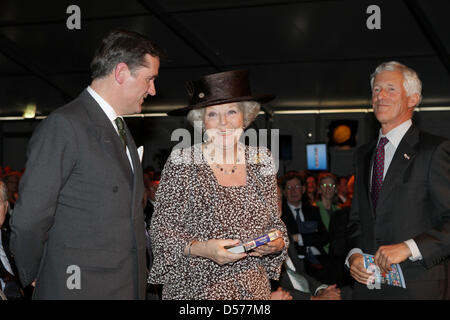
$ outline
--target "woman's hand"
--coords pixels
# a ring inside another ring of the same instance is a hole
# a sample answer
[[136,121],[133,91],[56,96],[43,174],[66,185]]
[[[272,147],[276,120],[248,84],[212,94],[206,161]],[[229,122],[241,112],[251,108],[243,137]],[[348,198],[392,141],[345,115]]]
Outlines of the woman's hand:
[[259,256],[259,257],[263,256],[280,252],[285,246],[284,238],[280,237],[266,244],[256,248],[252,250],[249,254],[251,256]]
[[246,257],[248,255],[245,253],[232,253],[228,251],[225,247],[239,245],[240,241],[239,240],[225,239],[213,239],[206,241],[195,241],[191,246],[191,255],[196,256],[201,256],[209,259],[220,265],[231,263],[237,261]]

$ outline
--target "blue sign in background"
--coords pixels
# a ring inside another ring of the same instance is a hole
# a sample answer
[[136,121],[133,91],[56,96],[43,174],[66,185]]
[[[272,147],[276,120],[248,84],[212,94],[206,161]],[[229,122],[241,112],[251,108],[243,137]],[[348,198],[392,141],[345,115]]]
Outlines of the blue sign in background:
[[307,166],[308,170],[327,170],[327,153],[326,144],[309,144],[306,146],[307,156]]

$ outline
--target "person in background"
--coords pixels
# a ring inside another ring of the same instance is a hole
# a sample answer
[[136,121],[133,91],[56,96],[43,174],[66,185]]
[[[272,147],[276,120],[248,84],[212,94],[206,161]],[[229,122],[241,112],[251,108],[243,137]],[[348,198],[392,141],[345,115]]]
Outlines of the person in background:
[[348,189],[347,187],[348,179],[346,176],[342,176],[337,179],[337,196],[339,199],[339,205],[342,206],[342,204],[346,203],[348,195]]
[[22,300],[25,296],[20,284],[17,274],[18,274],[16,265],[9,249],[10,231],[8,224],[6,223],[6,219],[8,212],[8,208],[9,204],[8,199],[8,190],[4,180],[0,179],[0,289],[5,295],[8,300]]
[[306,195],[309,202],[312,206],[318,199],[318,187],[317,180],[316,176],[312,174],[308,174],[306,178]]
[[[291,238],[288,250],[288,256],[283,264],[280,280],[276,281],[272,280],[272,286],[273,290],[271,297],[272,300],[340,300],[341,298],[340,289],[333,285],[331,286],[325,285],[320,282],[306,273],[304,260],[299,259],[294,242]],[[281,187],[281,178],[277,185],[278,203],[280,217],[282,213],[283,199],[283,195]]]
[[349,207],[342,209],[338,206],[337,189],[337,177],[333,174],[329,172],[321,172],[318,177],[319,185],[318,191],[319,199],[315,204],[319,209],[322,221],[328,232],[329,242],[324,248],[327,258],[324,264],[324,268],[320,271],[322,280],[327,283],[335,283],[340,287],[351,284],[348,273],[344,266],[346,251],[346,246],[345,229],[348,222],[349,212]]
[[346,201],[339,206],[342,208],[349,207],[351,206],[353,197],[354,191],[355,175],[351,175],[348,179],[347,184],[347,194]]
[[[144,183],[146,188],[144,195],[144,216],[147,234],[148,238],[147,251],[147,262],[149,273],[153,262],[153,256],[150,239],[149,232],[151,221],[153,215],[155,204],[156,198],[156,194],[160,181],[160,173],[151,172],[144,174]],[[162,296],[162,286],[158,284],[153,284],[147,283],[147,300],[160,300]],[[146,174],[148,179],[145,179]]]
[[323,267],[323,264],[326,254],[323,248],[329,241],[327,231],[321,220],[319,209],[311,205],[304,196],[306,188],[302,174],[292,172],[285,175],[282,179],[281,185],[285,199],[282,208],[282,214],[281,218],[286,225],[289,235],[293,241],[298,257],[305,260],[306,271],[312,276],[320,280],[320,271]]
[[21,173],[18,171],[11,171],[4,175],[4,180],[8,189],[8,194],[9,210],[12,214],[12,212],[17,201],[19,196],[18,191],[19,184],[21,176]]
[[155,173],[146,181],[144,181],[146,189],[145,194],[146,192],[146,201],[144,207],[144,209],[145,221],[148,228],[150,227],[151,220],[154,210],[155,203],[156,199],[156,193],[160,183],[160,179],[161,179],[160,173]]

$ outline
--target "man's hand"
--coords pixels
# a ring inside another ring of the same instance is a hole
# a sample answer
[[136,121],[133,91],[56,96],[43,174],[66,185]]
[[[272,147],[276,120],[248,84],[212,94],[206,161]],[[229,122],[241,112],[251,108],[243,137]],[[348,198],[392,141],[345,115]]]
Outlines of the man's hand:
[[391,245],[383,246],[379,247],[375,254],[374,259],[375,264],[379,267],[381,272],[386,273],[392,270],[391,268],[391,264],[401,263],[411,256],[412,254],[409,248],[406,244],[402,242],[402,243]]
[[322,290],[321,289],[317,295],[318,296],[313,296],[312,295],[311,300],[341,300],[341,290],[338,288],[336,288],[336,284],[333,284]]
[[352,277],[358,282],[364,285],[368,285],[368,283],[372,281],[372,279],[373,273],[370,272],[365,268],[364,263],[363,255],[359,253],[354,253],[356,254],[351,255],[349,259],[350,272]]

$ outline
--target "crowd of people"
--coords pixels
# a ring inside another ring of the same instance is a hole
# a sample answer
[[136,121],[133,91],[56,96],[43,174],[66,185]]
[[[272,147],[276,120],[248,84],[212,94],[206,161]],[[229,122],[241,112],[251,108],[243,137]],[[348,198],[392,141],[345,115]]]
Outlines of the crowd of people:
[[[290,171],[278,179],[278,185],[281,195],[280,200],[281,218],[286,225],[290,240],[289,252],[289,259],[285,263],[280,282],[274,283],[274,288],[280,286],[289,291],[294,299],[334,299],[349,298],[349,292],[352,281],[344,265],[347,252],[345,231],[348,221],[354,180],[353,176],[337,176],[329,172],[314,173],[303,170],[301,171]],[[327,290],[321,290],[317,295],[316,288],[330,288]],[[310,283],[306,288],[302,283]],[[345,292],[340,289],[344,288]]]

